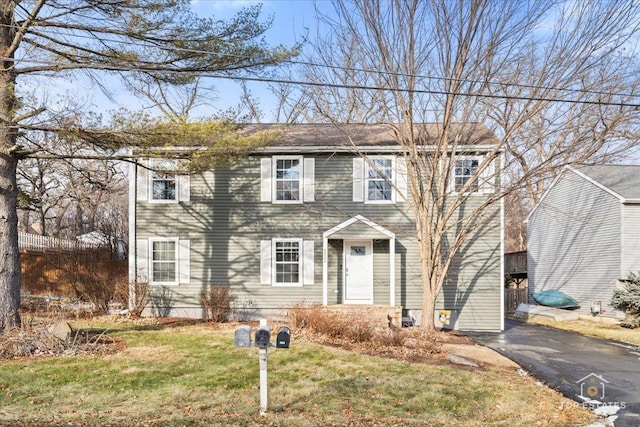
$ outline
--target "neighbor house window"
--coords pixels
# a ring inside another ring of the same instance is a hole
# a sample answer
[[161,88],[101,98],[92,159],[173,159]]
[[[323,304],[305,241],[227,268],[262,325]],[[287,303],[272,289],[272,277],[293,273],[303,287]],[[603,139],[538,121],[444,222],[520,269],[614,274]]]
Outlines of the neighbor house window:
[[275,277],[274,284],[288,285],[301,283],[301,240],[297,239],[288,239],[286,240],[274,240],[274,273]]
[[301,177],[301,158],[275,158],[275,200],[280,201],[300,201]]
[[155,283],[177,283],[177,260],[178,262],[177,252],[178,246],[176,240],[153,240],[151,243],[151,280]]
[[[469,193],[478,191],[479,186],[477,178],[473,178],[477,174],[480,163],[480,159],[476,157],[467,157],[463,158],[458,158],[455,160],[454,177],[454,191],[459,192],[464,191]],[[472,178],[474,179],[465,190],[465,187]]]
[[366,179],[366,200],[369,201],[376,202],[393,201],[393,191],[391,183],[393,179],[393,158],[371,158],[366,164],[366,171],[365,175]]

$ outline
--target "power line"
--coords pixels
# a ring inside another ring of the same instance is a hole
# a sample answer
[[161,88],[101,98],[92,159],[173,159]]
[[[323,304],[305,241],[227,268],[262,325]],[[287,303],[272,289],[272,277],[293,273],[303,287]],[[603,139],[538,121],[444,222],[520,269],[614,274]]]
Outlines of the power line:
[[[283,63],[350,72],[357,72],[407,78],[441,81],[447,81],[471,84],[480,84],[527,89],[551,91],[611,97],[638,97],[638,94],[618,93],[572,88],[560,88],[551,86],[522,84],[513,82],[508,83],[485,80],[461,79],[387,71],[371,70],[363,68],[338,66],[327,64],[319,64],[314,62],[290,59],[282,61]],[[163,46],[153,45],[152,47],[169,52],[180,52],[207,55],[218,55],[239,59],[255,59],[255,57],[225,53],[221,54],[211,51],[196,49],[183,48],[175,46]],[[637,107],[639,104],[615,103],[571,100],[552,98],[553,101],[560,102],[606,105],[613,105]],[[474,95],[489,98],[495,98],[533,100],[544,100],[544,97],[509,96],[505,95]],[[149,47],[149,45],[139,42],[101,38],[101,42],[121,44],[140,47]],[[97,38],[81,34],[69,34],[69,36],[93,40]],[[447,94],[436,91],[424,91],[416,90],[413,92],[420,93]],[[29,61],[12,58],[3,59],[12,59],[16,62],[27,62]],[[17,27],[6,24],[0,24],[0,27]],[[236,78],[240,80],[249,80],[249,78]],[[409,89],[399,90],[405,92],[411,92]],[[39,65],[49,66],[43,62]],[[215,76],[219,78],[227,78],[220,76]],[[356,86],[347,88],[359,88]]]
[[[640,103],[619,102],[595,100],[576,100],[551,97],[544,97],[490,94],[479,94],[467,92],[455,92],[431,89],[420,89],[394,88],[377,86],[305,81],[286,78],[273,78],[217,74],[207,72],[198,72],[199,76],[227,80],[285,84],[301,86],[320,87],[340,89],[348,89],[378,91],[398,92],[416,94],[424,94],[483,98],[511,100],[552,102],[575,104],[640,108]],[[111,66],[99,68],[105,71],[112,71],[116,72],[133,71],[132,68]],[[34,63],[41,65],[54,67],[56,65],[42,62],[30,61]],[[183,73],[183,71],[177,70],[161,70],[164,73]],[[153,72],[160,72],[157,70],[140,68],[136,71]]]

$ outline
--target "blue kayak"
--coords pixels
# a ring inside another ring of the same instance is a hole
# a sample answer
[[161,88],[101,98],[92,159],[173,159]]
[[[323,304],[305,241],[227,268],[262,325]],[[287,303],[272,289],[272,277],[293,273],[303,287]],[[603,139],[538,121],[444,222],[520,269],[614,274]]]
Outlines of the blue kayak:
[[533,299],[539,304],[542,305],[557,308],[568,309],[572,309],[579,308],[579,305],[577,301],[564,293],[558,290],[546,290],[538,292],[532,294]]

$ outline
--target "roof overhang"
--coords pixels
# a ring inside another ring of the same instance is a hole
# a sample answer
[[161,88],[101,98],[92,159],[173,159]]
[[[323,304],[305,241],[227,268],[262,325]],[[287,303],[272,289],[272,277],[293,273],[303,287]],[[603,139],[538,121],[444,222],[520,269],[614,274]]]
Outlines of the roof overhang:
[[395,239],[395,233],[394,233],[361,215],[357,215],[328,230],[323,233],[323,238],[327,239],[332,238],[344,238],[347,234],[348,229],[357,224],[364,224],[370,228],[373,234],[367,235],[367,237],[379,239]]

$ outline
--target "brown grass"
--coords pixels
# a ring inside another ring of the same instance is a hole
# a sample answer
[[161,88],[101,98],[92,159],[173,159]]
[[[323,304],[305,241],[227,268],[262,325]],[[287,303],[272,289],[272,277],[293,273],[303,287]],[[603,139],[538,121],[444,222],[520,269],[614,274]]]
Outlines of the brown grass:
[[555,321],[539,318],[527,320],[530,322],[555,328],[579,333],[584,335],[636,344],[640,344],[640,329],[634,329],[624,328],[617,324],[604,323],[596,320]]
[[367,354],[417,362],[442,363],[446,356],[442,347],[444,343],[457,343],[472,344],[471,340],[455,332],[435,331],[431,332],[416,328],[401,328],[390,325],[381,326],[372,325],[370,321],[355,316],[345,316],[340,313],[324,309],[320,306],[308,306],[301,304],[292,308],[289,312],[290,319],[297,335],[304,334],[305,338],[312,341],[335,346]]

